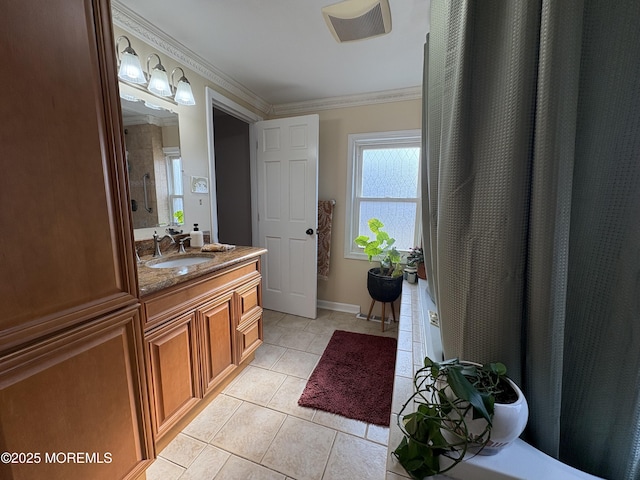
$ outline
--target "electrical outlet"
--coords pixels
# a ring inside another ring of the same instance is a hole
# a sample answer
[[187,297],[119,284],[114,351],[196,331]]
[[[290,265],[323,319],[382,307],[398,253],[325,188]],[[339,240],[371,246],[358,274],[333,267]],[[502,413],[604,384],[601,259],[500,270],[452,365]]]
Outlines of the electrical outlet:
[[431,324],[437,327],[439,327],[439,320],[437,312],[429,311],[429,320]]

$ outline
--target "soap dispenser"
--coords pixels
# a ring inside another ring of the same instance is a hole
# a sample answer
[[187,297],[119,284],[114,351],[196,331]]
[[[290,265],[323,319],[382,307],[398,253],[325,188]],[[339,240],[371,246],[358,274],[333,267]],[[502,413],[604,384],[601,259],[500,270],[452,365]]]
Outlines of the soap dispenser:
[[193,228],[193,229],[190,233],[190,245],[193,247],[201,247],[204,245],[203,234],[198,228],[198,224],[196,223]]

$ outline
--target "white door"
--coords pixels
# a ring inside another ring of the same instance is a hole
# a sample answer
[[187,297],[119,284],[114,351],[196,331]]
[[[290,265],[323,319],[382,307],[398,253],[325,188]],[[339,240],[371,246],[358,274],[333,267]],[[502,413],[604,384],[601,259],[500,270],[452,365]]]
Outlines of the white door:
[[263,303],[265,308],[311,318],[316,318],[317,290],[317,185],[319,120],[317,115],[304,116],[255,122],[257,142],[258,240],[260,245],[268,250],[263,262]]

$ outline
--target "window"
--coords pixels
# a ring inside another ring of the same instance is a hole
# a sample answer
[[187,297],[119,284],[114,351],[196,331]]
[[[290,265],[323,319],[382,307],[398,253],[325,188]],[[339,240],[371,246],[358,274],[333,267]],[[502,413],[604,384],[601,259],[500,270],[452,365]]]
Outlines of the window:
[[167,170],[168,192],[169,213],[171,218],[170,225],[182,225],[184,222],[184,200],[183,187],[182,162],[179,149],[175,148],[164,148]]
[[384,230],[396,239],[396,248],[401,251],[406,251],[419,244],[419,188],[420,166],[420,130],[399,131],[349,135],[349,166],[347,192],[347,206],[345,232],[345,258],[367,258],[359,247],[354,244],[353,239],[359,235],[371,236],[367,221],[374,217],[380,219],[385,226]]

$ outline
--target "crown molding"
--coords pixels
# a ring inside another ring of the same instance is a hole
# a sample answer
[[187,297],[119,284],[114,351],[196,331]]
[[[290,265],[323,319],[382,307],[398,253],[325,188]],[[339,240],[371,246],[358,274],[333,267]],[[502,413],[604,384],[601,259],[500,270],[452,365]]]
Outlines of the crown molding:
[[149,115],[140,114],[142,115],[129,116],[123,117],[123,126],[145,125],[149,124],[154,125],[159,127],[174,126],[178,126],[178,120],[173,118],[161,118]]
[[274,115],[280,116],[312,113],[323,110],[419,99],[422,97],[422,87],[418,86],[400,89],[345,96],[324,98],[313,100],[272,105],[237,82],[195,53],[122,4],[117,0],[112,0],[112,18],[114,24],[146,43],[155,47],[168,56],[181,63],[222,89],[241,99],[267,116]]
[[214,84],[227,91],[262,112],[269,112],[272,106],[237,82],[230,78],[211,64],[165,33],[116,0],[112,0],[112,19],[114,24],[143,41],[155,47],[170,57],[178,61]]
[[422,86],[417,86],[401,89],[391,90],[354,95],[327,98],[314,100],[273,105],[269,113],[280,116],[285,115],[309,113],[325,110],[386,103],[420,99],[422,98]]

